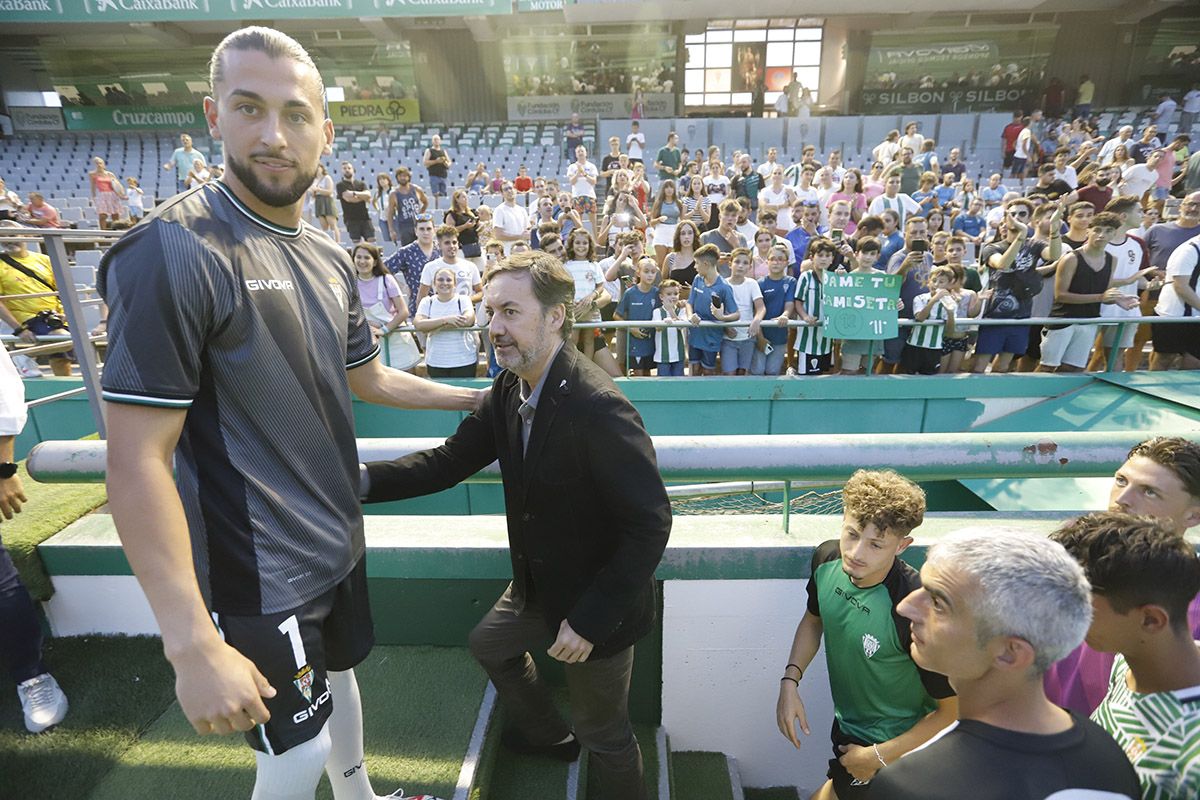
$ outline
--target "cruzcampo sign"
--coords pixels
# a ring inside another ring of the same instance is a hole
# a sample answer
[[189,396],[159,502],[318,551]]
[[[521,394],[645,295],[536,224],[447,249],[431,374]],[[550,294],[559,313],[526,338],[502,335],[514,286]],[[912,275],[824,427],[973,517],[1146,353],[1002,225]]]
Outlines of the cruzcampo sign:
[[433,17],[513,14],[513,0],[0,0],[0,17],[5,23],[38,22],[154,22],[212,20],[226,21],[281,20],[375,16]]
[[160,107],[130,106],[63,107],[62,111],[67,130],[75,131],[94,130],[167,130],[175,132],[206,129],[207,125],[200,104],[185,106],[164,106]]
[[833,338],[857,340],[881,340],[895,338],[898,334],[898,302],[902,276],[879,273],[863,273],[826,271],[822,307],[822,317],[825,321],[825,334]]
[[382,100],[357,100],[328,103],[328,114],[335,126],[352,125],[369,125],[420,122],[419,101],[412,100],[380,99]]

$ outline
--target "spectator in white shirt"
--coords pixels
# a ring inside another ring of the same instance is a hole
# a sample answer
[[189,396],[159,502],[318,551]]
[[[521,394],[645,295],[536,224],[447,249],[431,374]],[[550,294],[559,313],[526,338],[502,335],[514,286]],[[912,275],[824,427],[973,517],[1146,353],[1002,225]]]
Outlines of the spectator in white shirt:
[[1160,97],[1160,101],[1154,112],[1153,123],[1157,128],[1165,133],[1171,121],[1178,106],[1177,102],[1171,97],[1169,93],[1163,93]]
[[[527,209],[516,204],[516,192],[511,181],[503,180],[501,190],[504,201],[494,209],[492,220],[492,236],[504,245],[506,253],[510,251],[514,242],[521,241],[528,242],[530,223]],[[593,197],[593,219],[594,217],[594,195]]]
[[873,200],[868,207],[868,214],[878,216],[886,210],[894,211],[899,217],[898,225],[903,226],[905,217],[912,214],[920,214],[921,206],[907,194],[899,192],[901,178],[898,172],[892,172],[886,177],[884,194],[880,195]]
[[1118,189],[1119,196],[1132,196],[1140,199],[1158,180],[1157,166],[1162,157],[1162,150],[1155,150],[1148,157],[1145,164],[1134,164],[1122,170],[1122,179]]
[[645,136],[639,129],[640,126],[638,120],[631,121],[631,131],[626,138],[626,149],[631,163],[642,163],[644,150],[646,141]]
[[592,230],[596,230],[597,211],[596,186],[598,178],[598,171],[595,165],[587,160],[587,149],[581,145],[576,148],[576,161],[571,163],[567,168],[566,179],[571,186],[572,197],[577,211],[588,214],[591,222]]
[[478,339],[476,333],[465,329],[475,326],[475,314],[470,298],[455,291],[457,279],[453,267],[444,266],[436,270],[433,280],[435,294],[424,297],[419,304],[413,327],[427,335],[425,361],[428,375],[432,378],[475,378],[478,355]]
[[1197,118],[1200,114],[1200,83],[1193,83],[1190,89],[1183,97],[1183,103],[1179,130],[1179,134],[1189,134]]

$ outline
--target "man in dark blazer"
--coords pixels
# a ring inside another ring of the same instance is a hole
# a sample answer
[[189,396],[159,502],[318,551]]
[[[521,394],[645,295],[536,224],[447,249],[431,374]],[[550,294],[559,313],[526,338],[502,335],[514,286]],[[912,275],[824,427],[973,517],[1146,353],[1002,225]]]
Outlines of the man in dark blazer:
[[[484,295],[491,313],[489,332],[502,373],[495,380],[490,398],[441,446],[392,461],[366,464],[364,501],[379,502],[434,493],[456,485],[498,458],[502,470],[514,581],[469,636],[469,646],[496,686],[511,725],[501,739],[512,750],[574,760],[581,744],[589,750],[607,800],[640,800],[646,797],[640,751],[629,720],[628,697],[634,643],[653,628],[656,613],[655,572],[671,529],[671,511],[650,439],[637,412],[603,371],[566,343],[573,313],[574,279],[552,255],[532,251],[507,258],[487,273]],[[560,717],[528,651],[552,641],[548,654],[565,663],[574,730]]]

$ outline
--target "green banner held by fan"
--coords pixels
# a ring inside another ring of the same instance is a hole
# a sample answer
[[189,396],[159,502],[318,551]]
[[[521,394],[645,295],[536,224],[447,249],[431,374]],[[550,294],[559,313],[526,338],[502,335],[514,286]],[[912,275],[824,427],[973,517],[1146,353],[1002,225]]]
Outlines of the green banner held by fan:
[[863,273],[826,271],[825,275],[822,308],[826,336],[838,339],[863,340],[884,340],[898,336],[898,303],[902,276],[879,273]]

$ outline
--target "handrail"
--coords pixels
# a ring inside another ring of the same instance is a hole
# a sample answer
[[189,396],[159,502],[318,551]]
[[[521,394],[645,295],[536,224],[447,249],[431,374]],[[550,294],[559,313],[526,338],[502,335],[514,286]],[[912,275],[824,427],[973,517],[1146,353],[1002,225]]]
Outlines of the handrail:
[[[1200,429],[1100,431],[1096,432],[1012,433],[973,432],[876,434],[653,436],[660,471],[665,480],[699,482],[762,480],[843,481],[859,469],[892,468],[914,480],[950,480],[990,478],[1107,477],[1124,462],[1131,447],[1155,434],[1200,437]],[[94,483],[105,480],[106,442],[98,440],[46,441],[32,448],[26,465],[33,479],[45,482]],[[358,458],[363,461],[391,459],[443,444],[444,438],[358,439]],[[495,462],[467,481],[497,483],[501,475]]]

